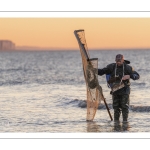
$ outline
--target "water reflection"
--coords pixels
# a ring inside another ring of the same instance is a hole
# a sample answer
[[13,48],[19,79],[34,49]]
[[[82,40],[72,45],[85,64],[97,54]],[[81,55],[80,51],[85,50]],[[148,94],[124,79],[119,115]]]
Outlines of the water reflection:
[[97,123],[93,121],[88,121],[87,124],[87,132],[100,132],[100,125],[97,125]]
[[88,121],[87,124],[87,132],[129,132],[130,126],[129,127],[129,122],[112,122],[110,123],[111,122],[104,123],[104,121],[101,125],[93,121]]
[[114,123],[113,127],[112,132],[122,132],[129,131],[130,125],[129,127],[129,122],[121,122],[123,123],[119,122],[114,122]]

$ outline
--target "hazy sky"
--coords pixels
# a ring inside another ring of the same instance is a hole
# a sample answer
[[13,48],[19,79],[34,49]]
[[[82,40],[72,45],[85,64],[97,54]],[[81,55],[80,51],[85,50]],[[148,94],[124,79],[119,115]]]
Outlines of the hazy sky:
[[67,49],[78,49],[78,44],[74,35],[74,30],[80,29],[84,29],[87,43],[89,49],[97,48],[95,49],[112,48],[150,48],[150,18],[0,18],[0,40],[4,39],[11,40],[18,46],[30,46],[47,47]]

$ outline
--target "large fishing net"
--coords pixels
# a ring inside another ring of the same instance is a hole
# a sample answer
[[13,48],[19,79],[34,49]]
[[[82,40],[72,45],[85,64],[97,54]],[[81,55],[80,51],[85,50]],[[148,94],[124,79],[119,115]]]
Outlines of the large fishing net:
[[87,94],[87,116],[86,120],[88,121],[92,121],[94,118],[98,107],[101,102],[101,100],[104,100],[104,98],[101,86],[99,85],[98,78],[98,58],[94,58],[90,59],[90,58],[87,46],[85,37],[84,30],[75,30],[74,33],[78,42],[80,48],[81,58],[82,56],[83,71],[86,84]]

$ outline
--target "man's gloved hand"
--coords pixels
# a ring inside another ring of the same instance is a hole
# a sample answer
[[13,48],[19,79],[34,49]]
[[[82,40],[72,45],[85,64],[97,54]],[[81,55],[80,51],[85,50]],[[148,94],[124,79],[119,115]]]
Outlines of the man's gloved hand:
[[125,80],[130,79],[130,75],[124,75],[126,76],[122,77],[122,80]]

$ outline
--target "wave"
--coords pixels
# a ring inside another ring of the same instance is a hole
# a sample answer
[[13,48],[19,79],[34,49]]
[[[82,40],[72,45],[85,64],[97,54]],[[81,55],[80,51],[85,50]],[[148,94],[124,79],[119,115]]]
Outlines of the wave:
[[14,72],[18,71],[23,70],[20,66],[19,68],[6,69],[0,69],[0,72]]
[[137,106],[131,105],[130,108],[130,110],[137,112],[150,112],[150,106]]
[[[150,106],[138,106],[130,105],[129,107],[129,111],[130,110],[134,112],[150,112]],[[81,100],[83,101],[80,100],[78,104],[78,107],[84,108],[88,107],[87,106],[86,100]],[[98,107],[98,109],[106,109],[106,108],[105,104],[101,103]],[[112,104],[108,103],[107,106],[108,104],[109,109],[113,109]]]
[[136,71],[141,72],[147,72],[145,73],[150,72],[150,70],[148,69],[139,69]]
[[20,85],[24,84],[23,81],[4,81],[6,82],[0,81],[0,86],[15,85]]
[[[78,106],[82,108],[86,108],[87,106],[86,100],[82,100],[84,101],[80,101],[78,104]],[[105,104],[103,104],[101,103],[98,107],[98,109],[106,109],[106,108]],[[107,104],[110,109],[112,109],[112,104]]]
[[141,86],[145,86],[147,84],[144,82],[139,83],[135,82],[132,82],[132,85]]

